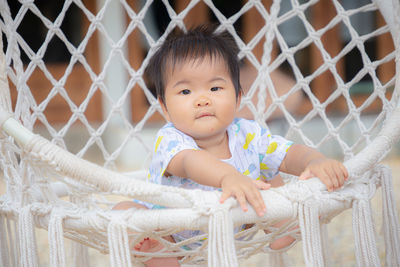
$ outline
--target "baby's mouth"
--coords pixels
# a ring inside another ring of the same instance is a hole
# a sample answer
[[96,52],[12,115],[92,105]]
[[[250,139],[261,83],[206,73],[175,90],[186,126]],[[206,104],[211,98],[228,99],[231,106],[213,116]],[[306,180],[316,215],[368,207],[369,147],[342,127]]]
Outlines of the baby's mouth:
[[203,112],[199,113],[196,117],[197,119],[209,117],[214,116],[214,114],[210,112]]

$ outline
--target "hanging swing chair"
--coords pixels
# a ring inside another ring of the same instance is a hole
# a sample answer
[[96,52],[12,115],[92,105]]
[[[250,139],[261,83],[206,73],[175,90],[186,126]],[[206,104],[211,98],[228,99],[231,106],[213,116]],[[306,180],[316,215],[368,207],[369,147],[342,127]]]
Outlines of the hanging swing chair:
[[[346,6],[346,1],[270,1],[247,0],[232,16],[224,16],[212,0],[192,1],[178,13],[168,1],[159,1],[170,18],[164,33],[155,38],[146,19],[156,1],[145,1],[139,10],[125,1],[97,1],[98,9],[89,8],[91,1],[65,0],[55,18],[50,18],[36,1],[0,1],[0,25],[3,49],[0,58],[0,163],[4,188],[0,201],[0,266],[40,266],[35,229],[47,229],[51,267],[67,266],[64,238],[73,240],[74,266],[89,266],[88,246],[109,255],[111,267],[140,265],[151,257],[177,256],[182,265],[238,266],[240,260],[261,252],[271,253],[270,266],[285,265],[285,250],[273,251],[268,246],[273,240],[289,234],[302,242],[305,266],[328,266],[326,224],[345,209],[352,209],[355,254],[358,266],[380,266],[370,200],[379,186],[383,194],[382,210],[385,245],[385,266],[400,266],[400,245],[398,220],[391,182],[391,171],[380,163],[399,140],[400,132],[400,3],[396,0],[354,1],[354,6]],[[262,218],[258,217],[253,210],[243,213],[234,198],[219,204],[220,193],[163,186],[146,182],[145,164],[127,174],[118,169],[119,160],[127,153],[138,153],[145,163],[153,150],[147,140],[155,124],[153,119],[161,110],[145,81],[144,70],[155,49],[175,28],[186,29],[184,19],[195,14],[189,13],[200,4],[205,5],[217,20],[219,30],[225,30],[232,34],[240,49],[239,56],[255,73],[242,100],[242,108],[262,125],[282,130],[285,137],[324,151],[337,150],[351,176],[340,191],[329,192],[317,178],[301,182],[294,177],[285,177],[286,185],[261,192],[269,210]],[[238,20],[252,10],[264,20],[255,35],[245,42],[236,29]],[[84,35],[77,41],[64,32],[64,23],[71,9],[78,10],[86,25]],[[46,28],[38,47],[30,47],[21,31],[29,16]],[[111,209],[122,197],[164,205],[167,209],[115,211]],[[139,32],[149,49],[141,64],[133,67],[126,47]],[[46,60],[54,39],[61,43],[70,55],[63,69]],[[164,245],[164,249],[154,253],[132,250],[129,245],[146,237],[151,237]],[[148,107],[138,120],[125,109],[139,91],[144,98]],[[202,234],[180,242],[172,243],[162,238],[185,229],[199,230]],[[289,70],[294,82],[288,90],[281,91],[275,73],[284,67]],[[334,13],[318,26],[312,9],[327,5]],[[357,17],[367,14],[379,18],[367,32],[357,26]],[[126,25],[116,39],[112,23],[117,9]],[[291,20],[302,26],[303,37],[294,41],[287,25]],[[77,149],[67,140],[77,125],[84,129],[74,141],[83,145]],[[68,117],[63,121],[58,121],[52,108],[62,103],[68,108],[57,113]],[[301,56],[304,51],[315,56],[306,72]],[[293,94],[302,97],[297,112],[287,102]],[[90,82],[85,88],[77,88],[71,80],[73,76]],[[349,68],[357,61],[362,65],[351,75],[344,73],[345,65]],[[263,53],[259,61],[253,53],[257,44],[262,44]],[[234,234],[234,226],[253,224],[249,229]],[[286,219],[286,224],[277,229],[271,225]],[[203,244],[195,249],[186,248],[197,241]],[[93,148],[96,152],[92,162],[87,156]],[[83,95],[78,101],[73,96],[73,92]],[[126,79],[121,83],[115,82],[115,77]],[[99,44],[96,51],[91,49],[93,43]],[[38,89],[34,81],[45,86]],[[329,45],[336,42],[338,50]],[[362,93],[357,93],[357,88],[364,88]],[[257,235],[265,229],[268,234]]]

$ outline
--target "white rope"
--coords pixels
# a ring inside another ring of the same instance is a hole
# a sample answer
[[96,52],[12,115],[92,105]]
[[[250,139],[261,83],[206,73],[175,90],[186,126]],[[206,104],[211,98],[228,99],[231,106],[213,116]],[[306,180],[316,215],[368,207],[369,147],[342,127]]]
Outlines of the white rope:
[[[11,257],[11,266],[20,266],[20,251],[19,240],[18,231],[17,222],[9,220],[7,222],[7,231],[9,235],[9,239],[11,252],[10,259]],[[12,230],[11,223],[13,223],[15,227]],[[14,233],[14,239],[13,236],[13,231]]]
[[4,220],[7,220],[7,217],[0,214],[0,265],[3,266],[10,266],[9,251],[7,234],[11,234],[6,231],[6,228],[4,224]]
[[392,180],[392,175],[391,170],[387,167],[381,166],[380,170],[381,174],[382,198],[382,203],[383,207],[382,211],[383,223],[383,231],[385,243],[385,266],[400,266],[400,246],[399,231],[400,231],[398,218],[396,204],[394,196]]
[[152,184],[135,179],[129,179],[117,172],[106,169],[95,164],[77,157],[71,153],[59,147],[40,136],[36,135],[27,144],[26,150],[30,151],[32,157],[49,165],[53,170],[63,176],[66,176],[75,180],[81,184],[88,187],[89,190],[99,192],[113,192],[116,194],[129,195],[137,199],[171,207],[191,207],[193,203],[191,193],[176,187],[168,187],[156,184]]
[[359,267],[372,266],[380,266],[379,257],[376,244],[375,233],[369,200],[365,199],[360,199],[353,202],[353,227],[355,242],[355,252],[357,263]]
[[48,233],[50,256],[50,267],[66,267],[65,257],[63,229],[62,222],[63,224],[63,217],[62,212],[56,208],[52,210],[48,227]]
[[122,222],[122,218],[115,216],[110,222],[108,226],[108,240],[110,255],[110,259],[111,267],[132,267],[131,263],[129,242],[128,238],[127,229],[126,225]]
[[[3,52],[1,52],[0,55],[0,109],[0,126],[10,117],[12,116],[10,102],[11,104],[11,100],[7,77],[6,68],[5,56]],[[0,37],[0,47],[3,47],[2,34]]]
[[30,205],[21,208],[18,220],[18,229],[20,246],[21,252],[20,250],[21,256],[21,267],[39,267],[38,257],[37,253],[35,233],[33,218]]
[[209,233],[208,256],[208,262],[209,266],[216,267],[230,266],[234,267],[238,265],[234,241],[233,223],[230,212],[228,208],[218,208],[216,209],[212,209],[209,220]]
[[320,226],[321,238],[322,244],[322,248],[324,260],[324,266],[327,267],[331,267],[332,265],[332,263],[330,255],[329,239],[327,225],[326,223],[321,223]]
[[322,248],[321,243],[320,224],[318,216],[319,216],[319,208],[316,202],[319,200],[308,200],[303,203],[299,203],[299,225],[301,230],[301,234],[303,242],[303,252],[306,266],[312,267],[313,266],[323,266],[324,262]]
[[[208,223],[208,266],[213,267],[217,267],[230,266],[234,267],[238,266],[234,237],[234,230],[232,216],[230,208],[236,205],[236,201],[232,198],[227,199],[222,205],[218,201],[221,192],[212,192],[207,200],[203,198],[200,190],[193,190],[197,205],[193,207],[200,215],[209,216]],[[215,205],[212,203],[219,203]]]
[[265,106],[267,95],[267,89],[272,98],[276,99],[275,87],[271,79],[271,74],[269,70],[270,63],[272,55],[271,55],[274,39],[275,41],[275,31],[277,19],[279,13],[281,1],[277,0],[279,1],[274,1],[271,7],[270,16],[264,16],[266,29],[265,40],[263,47],[264,52],[261,61],[262,65],[258,72],[258,76],[260,79],[258,94],[257,112],[255,119],[260,122],[264,124],[265,122]]

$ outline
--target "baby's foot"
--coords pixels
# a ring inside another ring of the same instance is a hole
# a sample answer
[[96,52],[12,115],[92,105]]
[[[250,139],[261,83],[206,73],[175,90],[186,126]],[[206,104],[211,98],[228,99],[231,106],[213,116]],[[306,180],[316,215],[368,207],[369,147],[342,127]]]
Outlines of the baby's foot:
[[[287,235],[277,239],[270,243],[270,248],[273,250],[279,250],[285,248],[289,246],[294,242],[297,241],[295,240],[297,239],[290,235]],[[287,220],[285,220],[272,225],[275,227],[280,227],[287,223]],[[299,229],[299,226],[297,225],[291,228],[287,231],[291,231]],[[267,230],[266,233],[270,233],[271,232]]]
[[154,239],[146,238],[139,243],[134,246],[134,249],[138,251],[145,252],[155,252],[160,251],[163,247],[163,245],[158,241]]
[[[158,241],[153,239],[147,238],[146,238],[134,246],[134,249],[141,252],[156,252],[161,250],[161,249],[165,247]],[[168,257],[161,257],[159,258],[152,258],[144,262],[144,264],[148,267],[156,267],[160,266],[171,267],[179,267],[180,265],[177,259],[178,258]]]
[[293,243],[296,239],[290,236],[285,236],[283,237],[278,239],[274,241],[270,244],[270,248],[273,250],[279,250],[287,247]]

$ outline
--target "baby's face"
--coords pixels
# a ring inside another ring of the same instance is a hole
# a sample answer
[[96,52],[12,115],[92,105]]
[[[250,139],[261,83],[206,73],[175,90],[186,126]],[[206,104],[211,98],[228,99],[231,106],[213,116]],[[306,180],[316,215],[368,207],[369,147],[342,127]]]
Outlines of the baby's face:
[[216,58],[212,60],[208,57],[199,59],[191,60],[177,64],[172,72],[168,71],[166,76],[165,91],[165,105],[161,104],[165,116],[178,129],[192,137],[196,140],[203,140],[209,138],[215,137],[219,134],[225,134],[227,126],[233,121],[236,111],[239,107],[240,103],[240,96],[237,100],[234,86],[230,77],[226,64],[222,59]]

